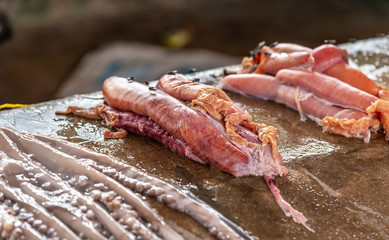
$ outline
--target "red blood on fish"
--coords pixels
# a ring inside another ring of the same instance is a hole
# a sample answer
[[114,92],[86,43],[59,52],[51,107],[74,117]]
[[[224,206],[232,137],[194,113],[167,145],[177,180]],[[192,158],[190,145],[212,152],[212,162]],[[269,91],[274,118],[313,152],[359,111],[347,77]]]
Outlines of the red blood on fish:
[[273,52],[270,47],[264,46],[261,50],[261,56],[259,64],[254,73],[265,73],[275,75],[279,70],[284,69],[311,69],[314,65],[314,59],[311,52],[307,52],[303,51],[302,52],[282,53]]

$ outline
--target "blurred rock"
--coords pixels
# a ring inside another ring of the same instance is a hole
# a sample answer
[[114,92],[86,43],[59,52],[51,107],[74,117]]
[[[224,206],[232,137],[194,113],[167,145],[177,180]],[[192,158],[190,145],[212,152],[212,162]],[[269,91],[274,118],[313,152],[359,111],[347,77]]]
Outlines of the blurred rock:
[[12,32],[10,24],[8,19],[4,12],[3,13],[0,9],[0,44],[5,41],[11,38]]
[[112,44],[87,54],[67,80],[61,85],[56,94],[56,98],[64,97],[82,93],[87,93],[100,90],[105,79],[111,76],[128,77],[134,77],[134,80],[140,82],[150,81],[159,79],[162,75],[169,71],[176,70],[183,74],[190,73],[194,68],[198,71],[239,63],[242,59],[210,50],[198,49],[170,50],[163,47],[148,44],[121,42]]

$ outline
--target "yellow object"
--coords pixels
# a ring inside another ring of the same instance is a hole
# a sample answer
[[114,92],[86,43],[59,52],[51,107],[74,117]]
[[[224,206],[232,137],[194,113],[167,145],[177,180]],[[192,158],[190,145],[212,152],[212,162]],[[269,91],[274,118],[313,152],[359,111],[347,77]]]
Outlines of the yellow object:
[[8,109],[17,108],[26,107],[30,105],[28,104],[13,104],[8,103],[0,105],[0,111],[4,109]]
[[176,49],[174,50],[180,49],[187,45],[191,40],[193,37],[193,32],[189,29],[181,29],[171,34],[167,35],[164,42],[167,47],[171,49]]

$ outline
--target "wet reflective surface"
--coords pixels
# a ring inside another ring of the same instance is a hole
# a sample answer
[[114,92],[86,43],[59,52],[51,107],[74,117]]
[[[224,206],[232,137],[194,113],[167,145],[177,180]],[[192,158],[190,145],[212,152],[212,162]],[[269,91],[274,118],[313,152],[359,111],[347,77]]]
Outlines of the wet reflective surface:
[[[373,135],[369,144],[357,139],[351,139],[322,132],[321,127],[311,120],[301,121],[298,112],[276,103],[228,93],[230,97],[251,114],[256,122],[261,122],[275,126],[278,130],[280,152],[289,171],[288,176],[275,178],[284,198],[309,219],[309,224],[316,232],[311,233],[286,216],[277,205],[272,194],[261,177],[247,177],[237,178],[207,165],[198,164],[176,154],[160,144],[149,139],[131,134],[124,139],[114,140],[104,140],[103,131],[109,128],[98,120],[88,120],[77,117],[55,115],[55,110],[64,110],[68,104],[87,107],[102,103],[101,94],[99,92],[42,103],[22,109],[9,110],[0,112],[0,124],[23,131],[51,136],[79,143],[96,151],[119,157],[150,174],[181,186],[186,189],[247,231],[251,236],[263,239],[332,239],[336,238],[357,239],[377,239],[389,238],[389,143],[384,140],[384,135],[381,131]],[[385,37],[341,45],[349,51],[352,62],[381,85],[389,87],[389,39]],[[181,215],[162,208],[166,222],[187,229],[196,224],[190,219],[176,221]],[[217,69],[195,74],[204,82],[215,84],[223,69]]]

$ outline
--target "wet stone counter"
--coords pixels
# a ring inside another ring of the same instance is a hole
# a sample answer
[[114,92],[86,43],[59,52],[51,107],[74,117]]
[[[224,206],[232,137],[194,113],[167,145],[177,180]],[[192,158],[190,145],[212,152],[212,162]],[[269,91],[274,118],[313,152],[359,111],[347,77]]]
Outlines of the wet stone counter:
[[[308,223],[315,232],[310,232],[286,216],[278,206],[262,177],[247,177],[237,178],[207,165],[198,164],[174,153],[162,145],[152,140],[132,134],[123,139],[104,139],[103,133],[108,127],[99,120],[90,120],[72,116],[55,115],[55,111],[64,109],[69,105],[90,107],[103,102],[101,92],[72,96],[65,98],[33,105],[27,108],[8,110],[0,112],[0,125],[12,128],[19,131],[48,136],[79,144],[97,152],[117,157],[152,176],[169,182],[194,195],[244,230],[250,237],[264,239],[340,239],[382,239],[389,238],[389,153],[389,143],[385,141],[383,132],[374,133],[369,144],[359,139],[351,139],[322,132],[321,127],[311,120],[301,121],[298,112],[276,103],[242,96],[227,92],[230,97],[253,116],[254,121],[275,126],[278,130],[280,152],[289,171],[287,176],[275,178],[284,198],[309,219]],[[389,38],[380,37],[340,45],[348,50],[352,63],[381,85],[389,87]],[[209,235],[207,230],[187,215],[171,209],[153,199],[143,196],[143,200],[156,210],[169,226],[187,238],[212,239],[215,235]],[[194,73],[191,77],[199,77],[202,82],[215,85],[219,81],[223,68]]]

